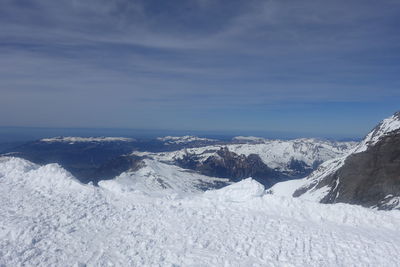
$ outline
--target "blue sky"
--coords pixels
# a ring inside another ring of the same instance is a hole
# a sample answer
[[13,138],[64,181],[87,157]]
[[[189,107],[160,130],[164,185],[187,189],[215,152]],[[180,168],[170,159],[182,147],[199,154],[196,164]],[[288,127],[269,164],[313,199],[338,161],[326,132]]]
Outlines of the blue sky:
[[396,0],[380,1],[362,0],[314,1],[304,0],[238,1],[196,0],[192,1],[64,0],[1,0],[0,6],[0,126],[65,127],[102,127],[212,131],[287,132],[319,136],[363,136],[379,121],[400,109],[400,2]]

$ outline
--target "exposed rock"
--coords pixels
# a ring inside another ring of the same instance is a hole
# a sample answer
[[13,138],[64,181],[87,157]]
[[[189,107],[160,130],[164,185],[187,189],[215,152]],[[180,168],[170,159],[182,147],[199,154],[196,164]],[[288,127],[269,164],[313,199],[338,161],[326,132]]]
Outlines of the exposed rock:
[[249,156],[239,155],[230,151],[227,147],[223,147],[214,155],[209,157],[204,161],[199,161],[197,155],[187,154],[182,159],[177,159],[176,164],[184,168],[195,170],[205,175],[209,176],[225,178],[229,178],[231,181],[236,182],[248,177],[252,177],[256,180],[265,185],[270,186],[277,182],[288,179],[288,177],[270,168],[265,164],[264,164],[259,156],[255,154],[250,154]]
[[338,202],[361,205],[367,207],[375,207],[381,209],[400,209],[400,113],[398,112],[392,116],[382,121],[378,126],[373,129],[354,151],[345,158],[331,161],[311,175],[306,181],[306,185],[296,190],[292,196],[299,197],[309,194],[320,195],[319,201],[322,203],[338,203]]
[[350,155],[346,160],[344,166],[332,175],[326,177],[325,182],[333,188],[321,201],[323,203],[335,203],[340,202],[363,205],[368,207],[375,206],[379,208],[386,208],[386,204],[390,202],[392,198],[400,197],[400,131],[385,137],[376,144],[364,152]]

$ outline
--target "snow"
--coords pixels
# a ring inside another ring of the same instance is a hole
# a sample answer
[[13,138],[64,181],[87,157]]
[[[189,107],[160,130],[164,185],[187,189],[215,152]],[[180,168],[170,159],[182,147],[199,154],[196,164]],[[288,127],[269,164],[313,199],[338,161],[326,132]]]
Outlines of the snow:
[[268,189],[267,193],[272,194],[278,196],[291,197],[295,191],[301,187],[305,184],[305,179],[294,179],[296,180],[291,180],[283,182],[278,183],[274,185],[270,188]]
[[342,156],[355,146],[356,142],[333,142],[314,139],[277,140],[270,140],[264,139],[264,143],[228,144],[230,145],[215,145],[192,148],[186,148],[181,150],[170,152],[160,153],[138,152],[133,153],[137,155],[146,155],[158,160],[172,162],[177,159],[181,158],[188,153],[199,155],[201,162],[212,156],[216,156],[216,152],[223,147],[227,147],[231,151],[237,154],[242,154],[247,156],[251,154],[257,154],[265,164],[271,168],[274,168],[280,171],[290,171],[289,164],[292,159],[305,162],[308,166],[312,166],[314,162],[323,162],[330,159]]
[[388,194],[381,202],[380,200],[379,206],[383,207],[381,208],[392,209],[400,209],[400,197],[398,196],[393,196],[392,194]]
[[400,197],[394,197],[392,196],[387,203],[384,204],[387,206],[393,208],[398,208],[396,209],[400,208]]
[[203,197],[217,199],[220,201],[235,202],[242,202],[250,200],[256,197],[261,197],[265,192],[264,186],[251,178],[249,178],[242,181],[223,188],[219,190],[209,191],[205,192]]
[[52,143],[57,142],[70,143],[91,142],[131,142],[135,140],[131,138],[119,137],[55,137],[53,138],[46,138],[39,140],[42,142],[47,142]]
[[[293,188],[295,189],[291,192],[291,196],[297,189],[308,189],[300,196],[300,198],[309,200],[314,201],[321,201],[329,192],[331,188],[328,186],[321,187],[319,188],[317,187],[320,181],[324,178],[332,174],[333,174],[343,166],[348,155],[327,161],[322,164],[312,173],[308,177],[298,180],[297,184],[298,188]],[[285,187],[285,185],[278,185],[278,187]],[[340,186],[336,182],[335,187]],[[288,183],[291,181],[283,182],[284,183]],[[294,184],[291,185],[295,186]]]
[[180,168],[180,167],[148,159],[144,159],[145,166],[137,171],[133,172],[129,171],[123,173],[112,180],[100,181],[99,185],[104,188],[117,193],[136,192],[151,195],[183,195],[190,193],[202,192],[201,187],[205,184],[211,185],[215,183],[219,183],[230,184],[229,179],[215,178],[206,176]]
[[[326,161],[322,164],[312,173],[306,178],[295,181],[288,181],[280,183],[271,188],[270,192],[274,194],[290,196],[298,189],[307,189],[299,198],[315,201],[320,201],[331,191],[329,186],[317,188],[318,184],[326,177],[336,172],[344,165],[346,158],[352,154],[360,153],[365,151],[370,147],[376,144],[384,136],[400,129],[400,113],[398,112],[390,117],[385,119],[379,124],[357,145],[350,149],[340,157],[335,158]],[[400,208],[400,200],[394,197],[393,200],[387,202],[385,205],[397,208]],[[339,186],[340,180],[339,178],[335,185],[335,188]]]
[[0,158],[0,252],[0,265],[9,266],[206,266],[398,266],[398,252],[400,248],[400,211],[379,211],[344,204],[326,205],[292,198],[288,198],[264,193],[260,184],[250,178],[222,189],[204,193],[196,193],[180,198],[170,198],[166,195],[152,196],[133,191],[123,193],[77,182],[70,174],[57,165],[39,166],[20,159]]
[[167,143],[165,144],[178,144],[194,142],[198,141],[209,142],[214,142],[218,141],[214,139],[204,138],[193,136],[166,136],[164,137],[158,137],[157,140],[162,141]]
[[359,153],[365,151],[370,147],[376,144],[381,138],[390,133],[400,129],[400,112],[396,113],[390,117],[385,119],[367,135],[364,139],[352,152],[355,153]]

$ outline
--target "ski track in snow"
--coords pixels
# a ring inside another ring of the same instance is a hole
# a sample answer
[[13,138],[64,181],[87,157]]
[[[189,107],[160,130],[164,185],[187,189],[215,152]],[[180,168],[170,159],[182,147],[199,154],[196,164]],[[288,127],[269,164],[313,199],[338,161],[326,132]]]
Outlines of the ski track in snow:
[[251,179],[217,190],[176,199],[153,197],[138,193],[122,194],[104,188],[81,184],[57,165],[53,164],[41,167],[18,159],[0,161],[0,266],[77,266],[84,264],[91,266],[398,266],[398,257],[400,250],[400,211],[378,211],[343,204],[327,205],[295,199],[265,194],[261,185]]

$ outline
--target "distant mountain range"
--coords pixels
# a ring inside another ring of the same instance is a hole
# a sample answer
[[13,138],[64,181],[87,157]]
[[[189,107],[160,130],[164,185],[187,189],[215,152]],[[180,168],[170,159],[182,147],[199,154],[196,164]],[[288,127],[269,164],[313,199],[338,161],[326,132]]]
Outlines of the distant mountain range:
[[122,137],[55,137],[29,142],[7,150],[2,156],[23,158],[40,165],[56,163],[74,175],[80,182],[97,184],[109,179],[111,184],[118,184],[122,190],[133,190],[137,187],[150,191],[154,189],[164,189],[172,192],[183,191],[188,192],[218,188],[251,177],[265,186],[271,194],[286,195],[318,201],[322,203],[347,203],[382,209],[400,209],[400,111],[378,124],[361,142],[338,142],[315,139],[273,140],[256,137],[238,136],[229,141],[191,136],[171,136],[161,137],[150,140],[140,140]]
[[184,168],[194,170],[209,176],[229,178],[233,181],[238,181],[244,178],[252,177],[266,186],[270,186],[279,181],[301,178],[308,175],[324,161],[344,155],[350,149],[357,144],[354,142],[335,142],[312,139],[278,140],[269,140],[261,138],[235,138],[230,142],[190,148],[185,148],[177,151],[153,153],[145,152],[134,152],[134,155],[146,156],[159,161],[166,162],[177,165]]
[[269,187],[277,182],[304,177],[310,173],[324,161],[344,155],[356,142],[336,142],[313,139],[278,140],[250,137],[237,137],[229,141],[189,136],[176,137],[168,136],[145,141],[130,138],[116,137],[59,137],[42,139],[24,144],[8,150],[4,155],[20,157],[38,164],[58,163],[84,183],[92,182],[96,183],[101,180],[111,179],[124,172],[137,170],[146,165],[142,162],[146,158],[191,170],[207,176],[225,178],[235,182],[250,176]]

